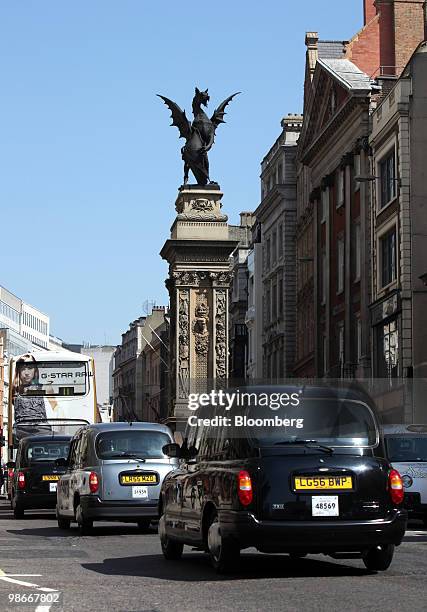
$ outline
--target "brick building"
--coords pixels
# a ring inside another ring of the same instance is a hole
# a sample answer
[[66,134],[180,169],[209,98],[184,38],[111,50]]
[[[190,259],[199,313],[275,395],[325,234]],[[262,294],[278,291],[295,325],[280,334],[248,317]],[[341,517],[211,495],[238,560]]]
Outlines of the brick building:
[[298,146],[297,276],[297,357],[295,374],[299,376],[369,376],[372,372],[371,359],[372,355],[370,307],[371,299],[371,271],[370,258],[362,255],[372,251],[371,234],[371,205],[369,184],[354,180],[356,176],[370,172],[369,136],[371,127],[370,116],[378,103],[394,84],[408,58],[424,36],[424,4],[418,1],[364,0],[365,26],[349,41],[320,41],[316,33],[306,33],[306,71],[304,91],[304,123]]

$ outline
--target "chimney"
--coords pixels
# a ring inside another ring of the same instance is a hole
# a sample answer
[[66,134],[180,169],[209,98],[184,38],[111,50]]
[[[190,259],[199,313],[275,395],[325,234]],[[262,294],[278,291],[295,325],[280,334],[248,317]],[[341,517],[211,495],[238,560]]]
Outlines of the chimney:
[[424,40],[425,32],[425,0],[375,0],[375,5],[380,15],[380,60],[381,70],[380,75],[392,75],[399,76],[417,47]]
[[377,13],[377,10],[375,4],[375,0],[364,0],[364,25],[366,25],[374,18]]

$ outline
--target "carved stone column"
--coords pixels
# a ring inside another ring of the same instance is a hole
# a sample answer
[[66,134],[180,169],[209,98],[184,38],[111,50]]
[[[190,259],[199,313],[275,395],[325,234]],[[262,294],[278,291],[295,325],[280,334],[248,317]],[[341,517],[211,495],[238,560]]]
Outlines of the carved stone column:
[[170,296],[170,402],[168,423],[173,427],[188,417],[187,401],[188,393],[208,391],[210,386],[216,381],[223,383],[227,379],[228,365],[228,295],[231,278],[229,257],[238,243],[229,239],[227,216],[221,212],[221,201],[222,193],[218,185],[194,186],[187,185],[180,188],[176,204],[177,216],[171,228],[171,237],[162,248],[161,256],[169,262],[169,277],[166,283]]

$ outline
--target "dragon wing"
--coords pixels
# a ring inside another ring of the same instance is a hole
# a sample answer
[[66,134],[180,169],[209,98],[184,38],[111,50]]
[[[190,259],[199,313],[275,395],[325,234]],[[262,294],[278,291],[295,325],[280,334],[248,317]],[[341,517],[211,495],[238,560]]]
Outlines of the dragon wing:
[[189,138],[191,134],[191,125],[185,114],[176,103],[164,96],[157,94],[164,102],[168,107],[171,112],[172,124],[170,125],[178,127],[180,134],[180,138]]
[[223,101],[215,110],[211,118],[212,123],[217,127],[220,123],[225,123],[224,118],[223,120],[225,113],[225,109],[229,102],[237,95],[241,93],[242,92],[236,92]]

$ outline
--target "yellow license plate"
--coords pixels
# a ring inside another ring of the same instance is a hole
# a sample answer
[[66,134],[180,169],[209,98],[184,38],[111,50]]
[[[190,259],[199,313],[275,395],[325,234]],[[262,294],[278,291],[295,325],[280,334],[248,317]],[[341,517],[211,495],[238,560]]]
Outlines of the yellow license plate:
[[43,475],[42,478],[43,481],[59,481],[60,477],[60,475]]
[[120,478],[120,483],[123,485],[148,484],[157,484],[158,480],[156,474],[123,474]]
[[298,491],[321,490],[351,490],[353,486],[352,476],[323,476],[319,477],[299,476],[295,478],[294,488]]

